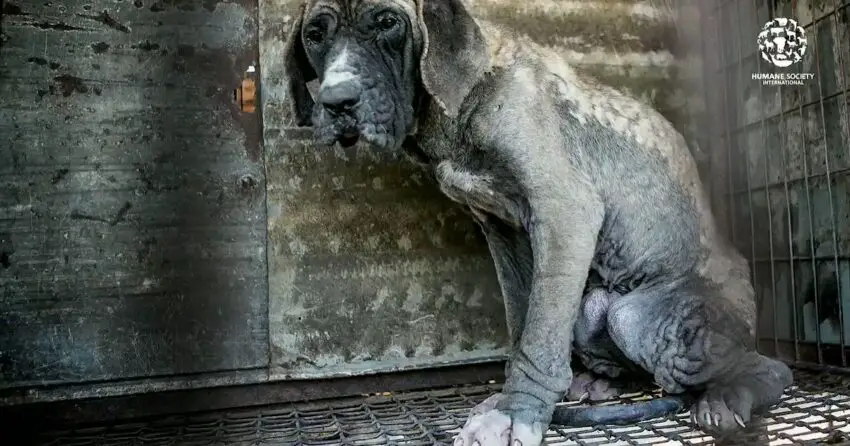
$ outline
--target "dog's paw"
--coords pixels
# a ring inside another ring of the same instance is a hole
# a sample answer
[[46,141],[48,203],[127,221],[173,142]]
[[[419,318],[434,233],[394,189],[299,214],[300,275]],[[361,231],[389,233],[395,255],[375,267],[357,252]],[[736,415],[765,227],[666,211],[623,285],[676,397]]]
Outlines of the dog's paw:
[[586,401],[603,401],[616,398],[623,394],[624,390],[616,383],[589,372],[584,372],[575,375],[572,380],[571,384],[566,396],[567,400],[583,402]]
[[474,408],[464,426],[455,438],[453,446],[538,446],[542,443],[543,430],[538,424],[531,425],[514,420],[509,414],[494,408],[497,402],[502,398],[501,393],[492,396]]
[[500,393],[495,393],[471,409],[469,416],[466,422],[465,427],[476,416],[489,412],[495,409],[497,404],[504,398],[504,394]]
[[706,390],[692,409],[692,420],[706,433],[717,436],[726,436],[746,427],[750,420],[753,403],[753,399],[746,388],[731,386],[720,386]]

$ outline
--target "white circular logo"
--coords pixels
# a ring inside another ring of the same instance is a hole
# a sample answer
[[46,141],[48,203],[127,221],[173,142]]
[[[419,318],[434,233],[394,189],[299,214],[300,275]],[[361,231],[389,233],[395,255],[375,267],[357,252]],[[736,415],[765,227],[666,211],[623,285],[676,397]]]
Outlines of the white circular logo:
[[793,19],[781,18],[774,18],[763,26],[762,31],[758,34],[757,41],[762,58],[777,67],[787,67],[802,60],[807,48],[806,30]]

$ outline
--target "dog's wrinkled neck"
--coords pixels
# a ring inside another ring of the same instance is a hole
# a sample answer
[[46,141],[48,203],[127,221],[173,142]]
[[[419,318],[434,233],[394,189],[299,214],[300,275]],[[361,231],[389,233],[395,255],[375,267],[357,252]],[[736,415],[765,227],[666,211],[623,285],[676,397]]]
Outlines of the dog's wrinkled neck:
[[420,82],[415,89],[413,95],[413,118],[408,132],[408,136],[412,136],[416,135],[421,127],[420,121],[423,119],[423,116],[427,116],[430,100],[427,93]]
[[413,104],[413,118],[409,130],[402,143],[401,148],[410,155],[417,161],[421,163],[428,164],[433,160],[421,149],[420,133],[422,126],[420,122],[427,113],[430,100],[421,85],[415,89]]
[[[405,140],[405,150],[416,155],[417,159],[425,160],[432,165],[444,160],[451,159],[458,155],[457,138],[459,126],[456,119],[446,115],[440,105],[433,100],[429,95],[424,94],[417,108],[415,123],[412,130]],[[415,150],[410,148],[415,145]]]

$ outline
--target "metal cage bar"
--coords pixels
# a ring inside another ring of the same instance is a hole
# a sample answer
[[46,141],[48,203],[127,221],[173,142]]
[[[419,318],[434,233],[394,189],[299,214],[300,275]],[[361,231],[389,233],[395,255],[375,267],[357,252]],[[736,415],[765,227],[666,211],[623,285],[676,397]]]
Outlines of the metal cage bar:
[[[710,109],[719,127],[710,129],[710,148],[725,154],[724,202],[726,215],[717,216],[727,221],[732,244],[748,258],[759,303],[757,328],[760,350],[795,365],[848,371],[848,354],[845,318],[848,288],[849,242],[844,234],[849,224],[841,191],[850,166],[842,157],[850,158],[850,108],[844,36],[847,32],[848,3],[835,0],[819,6],[818,12],[802,14],[808,39],[807,56],[815,75],[809,86],[746,84],[755,81],[747,71],[750,66],[759,73],[771,72],[771,65],[762,61],[756,48],[756,34],[766,21],[779,17],[797,19],[797,1],[719,0],[702,6],[704,29],[708,28],[715,45],[703,45],[704,79],[719,81],[720,85],[706,90],[707,97],[719,93],[719,105]],[[827,337],[824,326],[828,320],[838,331]],[[712,178],[722,178],[715,163],[709,166]],[[786,69],[795,73],[802,63]],[[828,229],[816,226],[826,220]],[[748,42],[754,48],[745,52]]]

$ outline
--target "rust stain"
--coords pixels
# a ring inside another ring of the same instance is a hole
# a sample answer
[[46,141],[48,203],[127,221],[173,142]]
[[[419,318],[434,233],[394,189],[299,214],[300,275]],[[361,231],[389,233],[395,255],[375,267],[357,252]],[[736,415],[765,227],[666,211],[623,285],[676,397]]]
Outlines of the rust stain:
[[5,232],[0,234],[0,265],[5,269],[9,269],[12,265],[11,257],[14,255],[15,251],[14,247],[12,243],[10,234]]
[[107,51],[110,47],[110,45],[104,42],[98,42],[90,45],[93,51],[97,54],[101,54]]
[[38,57],[30,57],[26,61],[42,66],[49,66],[50,69],[54,70],[58,69],[61,65],[59,63],[47,61],[46,59]]
[[254,113],[255,109],[256,89],[256,85],[255,80],[248,78],[242,80],[240,87],[237,88],[234,93],[236,102],[242,111],[246,113]]
[[[205,77],[210,77],[210,83],[205,86],[206,96],[212,98],[227,107],[231,117],[243,130],[245,137],[244,148],[248,159],[253,162],[258,162],[261,156],[262,110],[258,103],[260,85],[255,73],[248,75],[247,71],[250,66],[254,66],[256,70],[259,51],[255,40],[248,46],[235,51],[205,47],[194,47],[190,45],[179,45],[170,58],[172,70],[182,73],[194,73],[203,72]],[[243,79],[251,79],[254,83],[254,111],[245,111],[235,99],[234,89],[242,84]]]
[[216,0],[204,0],[203,2],[203,6],[206,10],[210,12],[214,12],[216,8],[218,1]]
[[137,44],[131,45],[131,49],[137,49],[145,51],[152,51],[160,49],[160,45],[146,40]]
[[114,226],[121,222],[125,217],[129,211],[132,207],[132,204],[129,202],[125,202],[125,204],[119,209],[115,215],[109,222],[109,226]]
[[[157,1],[153,2],[149,9],[153,12],[162,12],[172,8],[182,11],[195,11],[198,7],[198,1],[186,0],[171,0],[167,1]],[[215,12],[218,5],[220,4],[235,3],[247,9],[257,9],[257,0],[202,0],[199,5],[208,12]],[[144,3],[139,0],[135,0],[133,5],[139,8],[144,7]]]
[[257,103],[259,97],[258,70],[258,50],[255,46],[244,53],[237,55],[233,68],[239,70],[238,79],[239,86],[230,98],[229,107],[233,119],[240,123],[245,135],[245,148],[248,159],[253,162],[259,162],[262,149],[261,143],[262,133],[262,112]]

